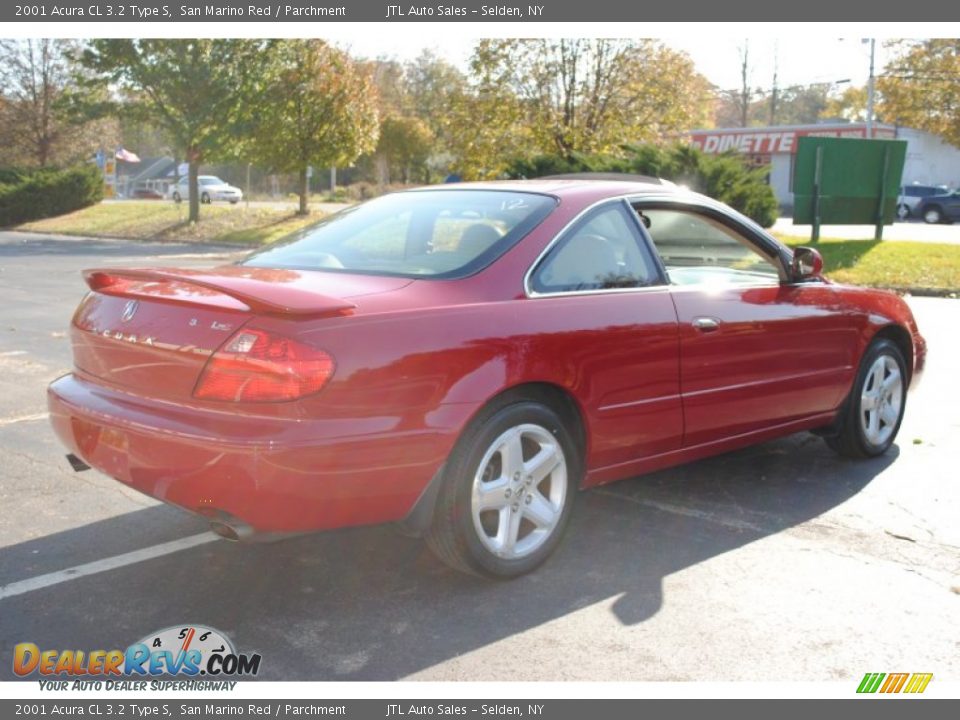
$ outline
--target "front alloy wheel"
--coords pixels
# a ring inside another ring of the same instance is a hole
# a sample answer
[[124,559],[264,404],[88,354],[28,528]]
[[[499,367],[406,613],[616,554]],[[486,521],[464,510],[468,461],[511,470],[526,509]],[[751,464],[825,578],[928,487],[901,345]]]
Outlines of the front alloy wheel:
[[903,402],[903,378],[898,363],[891,355],[883,354],[876,358],[869,371],[861,393],[860,406],[860,425],[866,439],[874,446],[878,447],[888,443],[899,424]]
[[908,379],[906,362],[899,347],[889,339],[881,338],[873,342],[864,354],[853,388],[840,415],[838,433],[825,436],[827,444],[843,456],[855,458],[865,458],[874,457],[886,452],[893,443],[902,421],[905,408]]
[[455,569],[496,578],[512,578],[530,571],[544,561],[555,549],[567,524],[580,472],[579,451],[563,421],[553,409],[537,402],[521,401],[483,415],[467,429],[448,460],[427,543],[440,559]]

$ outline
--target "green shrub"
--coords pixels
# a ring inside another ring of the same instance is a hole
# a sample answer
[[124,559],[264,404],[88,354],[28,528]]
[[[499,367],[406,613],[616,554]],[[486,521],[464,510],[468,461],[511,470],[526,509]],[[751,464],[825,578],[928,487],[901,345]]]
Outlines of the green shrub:
[[570,157],[553,154],[540,155],[529,158],[518,158],[511,162],[507,172],[512,178],[534,178],[552,175],[557,175],[584,172],[607,172],[614,171],[605,166],[606,159],[601,156],[586,156],[576,153]]
[[516,159],[510,164],[509,174],[513,177],[535,178],[550,175],[584,172],[617,172],[663,178],[684,186],[725,203],[752,219],[763,227],[771,227],[777,218],[779,207],[772,189],[766,182],[766,169],[752,168],[737,154],[708,155],[687,144],[676,144],[670,146],[640,145],[622,147],[622,156],[545,155]]
[[103,176],[95,165],[79,165],[61,170],[47,169],[24,171],[12,169],[0,170],[0,227],[15,225],[25,222],[65,214],[98,203],[103,197]]
[[8,167],[0,167],[0,186],[4,185],[15,184],[21,181],[29,172],[20,168]]

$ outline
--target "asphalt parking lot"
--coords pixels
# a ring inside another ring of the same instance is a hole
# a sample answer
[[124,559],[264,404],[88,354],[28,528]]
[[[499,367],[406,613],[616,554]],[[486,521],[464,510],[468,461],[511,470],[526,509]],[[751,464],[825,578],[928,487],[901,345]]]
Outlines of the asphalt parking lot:
[[[185,623],[208,624],[229,634],[239,651],[263,654],[261,678],[276,680],[844,680],[855,686],[865,672],[933,672],[935,678],[960,680],[960,383],[957,378],[959,300],[920,298],[910,300],[931,349],[924,383],[911,395],[898,443],[887,456],[863,463],[838,459],[818,438],[804,434],[581,494],[566,540],[547,566],[511,583],[493,583],[455,573],[433,559],[423,544],[382,526],[307,536],[271,545],[237,546],[207,535],[204,522],[146,498],[95,471],[74,474],[46,421],[45,386],[71,366],[66,324],[84,289],[78,270],[107,264],[209,265],[230,257],[191,246],[72,240],[0,232],[0,680],[12,679],[12,645],[30,641],[44,648],[120,649],[156,630]],[[76,568],[148,548],[139,562],[103,562],[78,574]],[[194,545],[163,554],[155,548],[185,538]],[[47,585],[30,590],[29,579],[60,572]]]

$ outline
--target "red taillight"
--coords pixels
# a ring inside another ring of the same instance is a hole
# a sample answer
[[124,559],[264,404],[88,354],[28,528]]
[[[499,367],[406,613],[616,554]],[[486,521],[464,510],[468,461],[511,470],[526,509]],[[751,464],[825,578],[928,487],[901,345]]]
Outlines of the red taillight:
[[270,402],[291,400],[317,392],[327,383],[334,371],[334,359],[327,353],[288,338],[253,329],[246,329],[238,332],[210,357],[194,391],[194,396],[201,399],[258,402]]

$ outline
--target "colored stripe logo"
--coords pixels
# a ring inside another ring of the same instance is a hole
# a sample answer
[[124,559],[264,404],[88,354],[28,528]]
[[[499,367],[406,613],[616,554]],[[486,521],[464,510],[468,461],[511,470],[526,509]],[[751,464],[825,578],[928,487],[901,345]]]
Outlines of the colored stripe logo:
[[857,689],[857,694],[871,694],[879,692],[884,694],[901,693],[917,694],[923,693],[933,676],[933,673],[866,673]]

